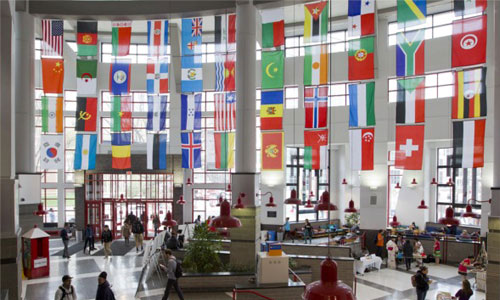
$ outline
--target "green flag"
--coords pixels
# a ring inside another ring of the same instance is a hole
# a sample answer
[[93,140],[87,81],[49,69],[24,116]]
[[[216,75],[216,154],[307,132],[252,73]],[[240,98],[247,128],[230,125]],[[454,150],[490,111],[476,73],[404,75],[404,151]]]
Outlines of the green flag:
[[89,60],[77,59],[77,92],[78,96],[96,96],[97,89],[97,78],[96,80],[97,72],[97,60]]
[[131,96],[112,96],[112,108],[111,115],[112,119],[111,126],[111,131],[114,132],[132,131],[131,106]]
[[261,59],[262,67],[262,80],[261,89],[272,89],[283,88],[284,57],[284,51],[270,51],[268,52],[262,52],[262,61]]

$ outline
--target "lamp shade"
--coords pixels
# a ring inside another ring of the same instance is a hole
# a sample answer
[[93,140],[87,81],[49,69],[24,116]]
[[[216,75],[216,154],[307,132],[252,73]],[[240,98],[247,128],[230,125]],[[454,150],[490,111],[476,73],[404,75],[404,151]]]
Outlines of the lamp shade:
[[120,201],[124,201],[124,195],[122,194],[120,194]]
[[417,185],[418,184],[416,180],[416,178],[413,178],[412,182],[410,183],[413,185]]
[[446,207],[445,215],[446,216],[440,219],[439,218],[439,223],[444,225],[451,226],[458,226],[460,223],[460,221],[454,217],[454,210],[450,205],[447,209]]
[[290,197],[286,199],[284,203],[286,204],[293,205],[298,205],[302,204],[301,200],[297,198],[297,193],[296,189],[292,189],[290,195]]
[[223,201],[223,200],[222,196],[219,196],[218,201],[216,205],[217,207],[221,207],[220,206]]
[[47,214],[47,210],[46,212],[43,208],[43,204],[41,203],[39,203],[37,207],[37,211],[36,211],[32,214],[39,216],[43,216]]
[[349,202],[349,207],[344,210],[345,213],[357,213],[358,211],[355,207],[354,201],[351,199]]
[[[242,209],[246,207],[245,206],[242,202],[241,195],[241,193],[238,197],[237,202],[238,203],[234,205],[234,208],[238,209]],[[222,203],[221,201],[220,203]]]
[[187,178],[186,183],[187,187],[188,186],[192,185],[191,179],[189,178]]
[[394,228],[400,225],[400,222],[398,220],[396,215],[394,215],[392,220],[389,224],[390,226]]
[[167,211],[166,218],[162,223],[162,225],[169,227],[173,227],[177,225],[177,223],[174,219],[173,221],[172,215],[170,211]]
[[182,205],[184,205],[186,203],[184,199],[183,200],[183,195],[180,195],[179,197],[179,201],[178,199],[177,204]]
[[313,208],[314,206],[311,202],[311,201],[312,200],[308,199],[305,205],[304,206],[304,207],[309,208]]
[[451,177],[450,177],[447,183],[448,186],[453,186],[454,184],[454,183]]
[[343,178],[342,183],[342,185],[347,185],[348,183],[346,179],[347,178]]
[[266,205],[266,207],[274,207],[278,206],[274,203],[274,197],[271,195],[269,199],[269,201]]
[[401,189],[401,186],[398,181],[395,186],[395,189]]
[[314,210],[317,211],[329,211],[327,210],[334,211],[339,209],[334,205],[335,204],[330,203],[329,192],[325,191],[321,195],[319,203],[315,206]]
[[431,184],[433,185],[437,185],[438,183],[436,180],[436,178],[432,178]]
[[241,223],[239,219],[231,216],[231,207],[230,203],[226,200],[223,200],[220,206],[220,216],[219,216],[212,220],[211,225],[216,228],[232,228],[241,227]]
[[421,209],[426,209],[429,207],[425,204],[425,200],[421,200],[420,205],[416,208]]
[[469,218],[480,218],[480,215],[473,212],[472,210],[472,206],[469,204],[467,204],[466,209],[466,213],[465,211],[462,215],[462,217]]
[[226,190],[227,192],[231,192],[232,191],[231,186],[231,184],[228,184]]
[[302,299],[305,300],[356,300],[356,299],[351,288],[343,282],[338,280],[337,273],[337,264],[328,256],[321,264],[321,276],[319,281],[312,282],[306,286]]

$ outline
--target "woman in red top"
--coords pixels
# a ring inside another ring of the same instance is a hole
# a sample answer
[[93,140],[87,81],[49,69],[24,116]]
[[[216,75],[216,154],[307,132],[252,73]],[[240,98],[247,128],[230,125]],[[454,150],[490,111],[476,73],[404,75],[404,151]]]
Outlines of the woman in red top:
[[433,251],[433,255],[435,259],[435,263],[438,264],[439,264],[441,256],[440,245],[439,239],[438,237],[434,237],[434,244]]
[[467,275],[468,267],[470,267],[472,265],[472,261],[474,257],[475,256],[467,256],[469,257],[465,259],[459,264],[458,269],[458,273],[463,276],[463,280],[465,280],[467,279]]

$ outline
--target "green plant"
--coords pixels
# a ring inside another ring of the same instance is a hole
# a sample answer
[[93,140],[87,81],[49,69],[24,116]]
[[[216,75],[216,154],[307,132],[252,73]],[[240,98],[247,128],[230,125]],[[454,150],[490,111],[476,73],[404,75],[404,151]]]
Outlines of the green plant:
[[189,272],[203,273],[218,272],[222,270],[223,265],[217,252],[222,248],[219,235],[215,232],[211,232],[206,224],[204,224],[195,227],[193,237],[187,245],[187,251],[183,261],[183,267]]
[[295,259],[293,258],[289,258],[289,268],[293,270],[293,269],[297,268],[298,265]]
[[252,268],[248,266],[242,265],[240,265],[228,264],[224,266],[224,271],[238,273],[244,273],[251,272],[252,270]]
[[346,214],[345,217],[346,225],[349,227],[351,227],[355,225],[358,225],[360,220],[360,214],[358,213],[352,213],[350,214]]

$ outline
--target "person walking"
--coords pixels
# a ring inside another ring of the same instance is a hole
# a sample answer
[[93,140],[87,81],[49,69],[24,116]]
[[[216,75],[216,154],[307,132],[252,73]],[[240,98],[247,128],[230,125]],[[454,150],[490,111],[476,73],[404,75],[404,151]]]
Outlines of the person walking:
[[124,222],[123,227],[122,225],[121,231],[122,237],[123,237],[125,241],[125,245],[129,246],[129,239],[131,234],[130,230],[130,226],[128,222]]
[[405,262],[407,272],[408,271],[411,269],[412,260],[413,256],[413,248],[411,244],[410,240],[406,239],[403,245],[403,255]]
[[108,256],[112,255],[111,245],[112,243],[113,237],[108,225],[105,225],[102,233],[101,240],[104,245],[104,251],[105,257],[103,258],[108,258]]
[[85,229],[85,241],[83,251],[84,254],[87,247],[87,243],[89,248],[89,249],[88,253],[91,254],[91,250],[93,250],[93,241],[94,235],[93,230],[90,224],[87,224],[86,228]]
[[141,248],[141,252],[143,249],[143,239],[144,227],[140,221],[141,220],[136,219],[132,226],[132,233],[134,234],[134,238],[136,247],[136,252],[140,251],[139,250],[139,245]]
[[463,300],[469,300],[473,294],[473,291],[472,291],[470,282],[466,279],[462,281],[462,287],[455,295],[452,299]]
[[434,237],[433,255],[435,259],[435,263],[438,264],[439,264],[441,256],[441,253],[440,248],[441,248],[439,239],[438,237]]
[[158,215],[154,215],[153,220],[154,232],[154,236],[156,237],[159,231],[159,230],[161,223],[160,219]]
[[64,246],[63,255],[62,257],[65,258],[69,259],[70,257],[68,247],[69,240],[69,236],[68,232],[69,230],[69,226],[66,222],[63,228],[60,232],[60,236]]
[[376,240],[376,256],[383,258],[382,257],[384,245],[384,234],[383,230],[379,230],[376,237],[375,242]]
[[284,229],[283,241],[284,241],[289,237],[292,241],[294,244],[294,239],[292,235],[291,234],[291,228],[289,220],[289,217],[287,217],[285,223],[283,227]]
[[57,300],[77,300],[77,297],[75,289],[71,284],[73,278],[68,275],[64,275],[62,278],[62,285],[60,285],[56,291],[54,299]]
[[389,240],[386,245],[386,248],[388,252],[388,267],[392,269],[396,269],[397,268],[396,259],[397,254],[399,249],[398,248],[397,244],[395,243],[393,239],[389,239]]
[[160,264],[160,268],[164,270],[167,274],[168,279],[167,284],[162,300],[168,300],[170,291],[173,286],[177,294],[179,299],[184,300],[183,293],[178,284],[178,276],[182,274],[176,274],[180,270],[178,270],[176,258],[172,255],[172,251],[167,248],[164,252],[167,262],[167,266]]
[[429,286],[432,282],[433,281],[428,278],[428,268],[424,266],[421,266],[420,268],[414,276],[415,276],[416,289],[417,296],[417,300],[425,300],[426,295],[428,290],[429,290]]
[[307,240],[309,240],[309,243],[312,244],[313,227],[312,226],[308,219],[305,220],[304,233],[304,238],[305,244],[307,244]]
[[110,285],[108,281],[107,280],[107,273],[103,271],[99,274],[98,279],[98,286],[96,294],[95,300],[115,300],[115,297]]

